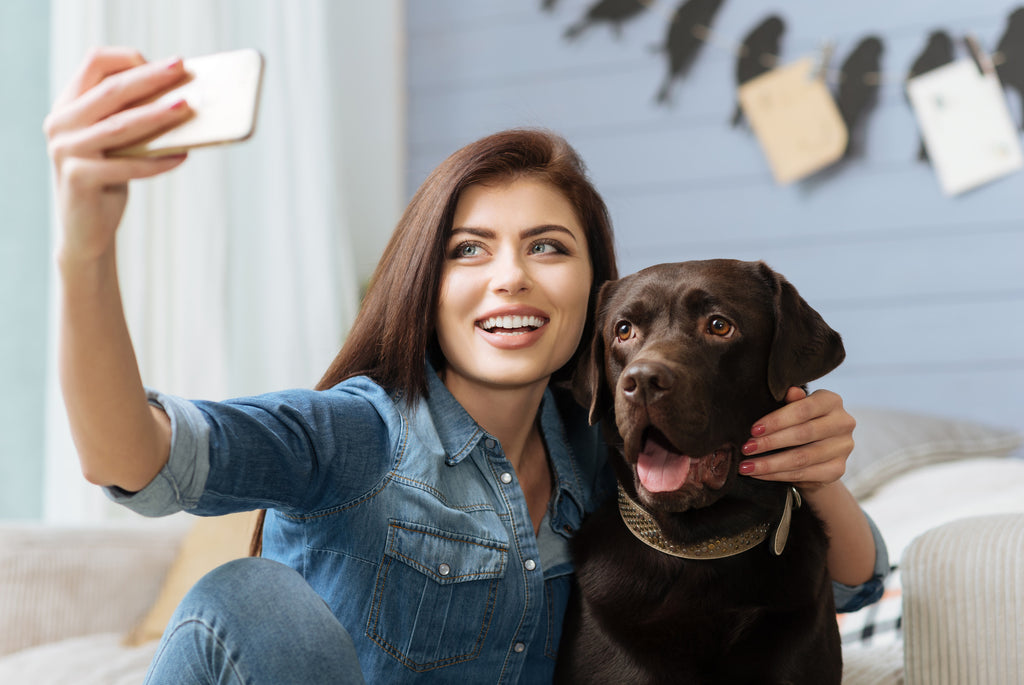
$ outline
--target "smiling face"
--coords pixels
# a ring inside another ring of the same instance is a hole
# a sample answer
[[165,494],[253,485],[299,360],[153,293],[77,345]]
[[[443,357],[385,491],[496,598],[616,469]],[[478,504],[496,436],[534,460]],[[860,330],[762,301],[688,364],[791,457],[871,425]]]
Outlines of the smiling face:
[[551,375],[570,359],[579,343],[584,326],[593,276],[585,233],[571,204],[556,188],[538,179],[524,177],[505,183],[468,186],[459,197],[448,242],[437,315],[437,337],[446,362],[445,383],[456,397],[487,388],[544,387]]

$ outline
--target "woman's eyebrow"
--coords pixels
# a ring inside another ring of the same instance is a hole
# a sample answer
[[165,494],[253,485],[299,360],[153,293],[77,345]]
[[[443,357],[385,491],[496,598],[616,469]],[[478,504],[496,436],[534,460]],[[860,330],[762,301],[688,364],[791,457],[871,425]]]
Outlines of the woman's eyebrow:
[[490,229],[473,227],[453,227],[451,234],[453,237],[458,234],[464,233],[487,239],[496,237],[496,232]]
[[[520,238],[528,238],[550,232],[555,232],[564,233],[576,241],[576,236],[567,228],[563,226],[555,224],[545,224],[523,230],[520,234]],[[453,227],[451,233],[451,237],[461,234],[467,234],[486,239],[492,239],[496,237],[496,232],[491,229],[478,227],[465,226],[461,227]]]
[[539,226],[524,230],[521,234],[521,238],[534,237],[534,236],[549,232],[558,232],[563,233],[572,238],[575,243],[577,237],[565,226],[548,224]]

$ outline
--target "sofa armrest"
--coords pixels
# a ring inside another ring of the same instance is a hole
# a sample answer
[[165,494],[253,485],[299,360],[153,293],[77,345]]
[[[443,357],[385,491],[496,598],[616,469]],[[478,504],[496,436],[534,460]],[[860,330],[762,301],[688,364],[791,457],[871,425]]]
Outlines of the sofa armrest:
[[922,534],[908,546],[901,563],[903,598],[906,684],[911,685],[942,685],[956,683],[1016,684],[1024,670],[1024,513],[971,517],[944,524]]
[[154,599],[186,529],[178,521],[159,525],[141,525],[94,528],[70,528],[28,524],[0,524],[0,655],[64,638],[106,631],[128,631],[144,614]]

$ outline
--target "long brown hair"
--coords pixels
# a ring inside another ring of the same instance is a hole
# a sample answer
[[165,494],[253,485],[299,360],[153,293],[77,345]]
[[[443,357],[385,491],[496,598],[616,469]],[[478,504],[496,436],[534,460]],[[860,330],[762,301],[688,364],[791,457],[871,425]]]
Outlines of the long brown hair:
[[[473,184],[509,181],[526,176],[544,181],[559,189],[573,206],[586,234],[593,276],[587,321],[581,340],[590,340],[597,291],[605,281],[618,278],[610,218],[604,201],[590,182],[580,156],[561,136],[541,129],[512,129],[482,138],[454,152],[427,177],[407,206],[375,270],[362,305],[344,345],[315,388],[325,390],[348,378],[364,374],[391,392],[401,392],[410,400],[428,395],[424,356],[428,354],[438,368],[444,364],[436,337],[436,316],[446,247],[461,191]],[[254,557],[261,553],[264,511],[260,513],[250,546]],[[567,381],[575,368],[580,351],[552,377],[553,382]]]

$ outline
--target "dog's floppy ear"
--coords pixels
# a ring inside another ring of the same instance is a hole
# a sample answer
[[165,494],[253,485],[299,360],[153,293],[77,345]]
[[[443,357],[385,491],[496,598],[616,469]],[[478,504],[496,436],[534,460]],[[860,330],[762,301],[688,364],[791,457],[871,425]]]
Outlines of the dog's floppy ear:
[[584,341],[585,348],[579,358],[572,380],[572,391],[575,399],[582,407],[589,407],[588,419],[591,425],[597,422],[604,414],[608,406],[608,392],[605,373],[604,354],[604,336],[606,325],[606,316],[605,305],[616,286],[616,281],[605,282],[598,294],[594,317],[593,334],[589,342]]
[[845,351],[840,335],[826,324],[818,312],[811,308],[786,279],[762,262],[757,265],[773,287],[775,325],[774,335],[769,356],[768,381],[769,389],[775,399],[782,401],[789,387],[800,386],[825,375],[840,365],[845,357]]

